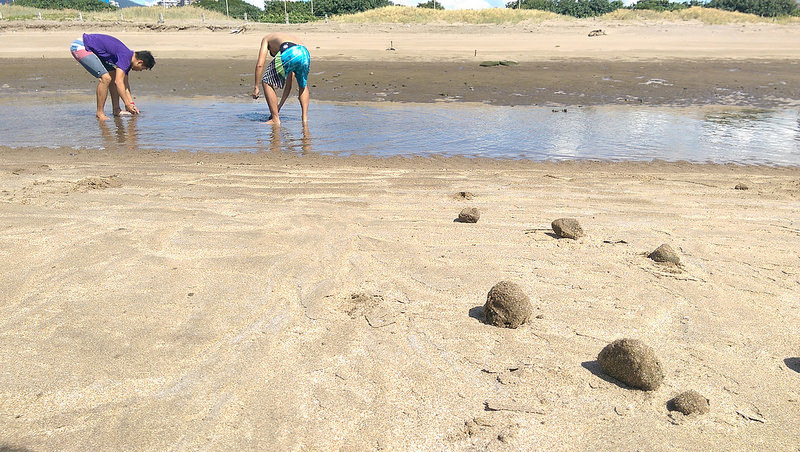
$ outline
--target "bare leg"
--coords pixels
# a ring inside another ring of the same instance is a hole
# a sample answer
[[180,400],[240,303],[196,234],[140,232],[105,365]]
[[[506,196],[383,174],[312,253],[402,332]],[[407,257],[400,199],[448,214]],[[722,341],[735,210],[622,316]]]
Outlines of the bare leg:
[[118,90],[114,82],[114,78],[112,75],[112,81],[109,85],[109,89],[111,98],[112,106],[112,111],[114,116],[119,116],[122,111],[119,104],[120,100],[120,96]]
[[98,120],[107,120],[108,118],[104,113],[104,107],[108,93],[110,84],[112,80],[110,74],[106,73],[101,76],[98,80],[98,84],[96,92],[97,96],[97,109],[96,116]]
[[267,101],[271,116],[271,117],[267,122],[267,124],[280,124],[280,121],[278,111],[278,100],[277,95],[272,87],[265,83],[262,83],[263,90]]
[[310,92],[307,85],[306,87],[299,87],[299,91],[298,98],[301,106],[302,116],[302,120],[303,124],[308,124],[308,111],[310,96]]

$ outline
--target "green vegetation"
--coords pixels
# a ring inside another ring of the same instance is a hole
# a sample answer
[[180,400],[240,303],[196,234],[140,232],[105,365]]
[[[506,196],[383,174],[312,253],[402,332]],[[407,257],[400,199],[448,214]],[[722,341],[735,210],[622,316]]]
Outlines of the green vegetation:
[[715,8],[727,11],[735,11],[745,13],[753,14],[764,17],[774,17],[798,14],[798,6],[795,0],[712,0],[705,6],[711,8]]
[[[318,20],[328,14],[332,21],[351,23],[391,23],[416,24],[433,23],[496,24],[539,23],[550,20],[568,20],[577,17],[598,17],[603,20],[646,20],[679,21],[695,20],[708,24],[772,22],[786,24],[800,24],[800,11],[793,0],[713,0],[707,5],[700,5],[698,0],[691,0],[687,3],[658,0],[641,0],[628,7],[622,7],[620,1],[602,0],[530,0],[510,1],[505,8],[494,8],[479,10],[442,10],[437,0],[435,11],[431,0],[416,7],[396,6],[375,7],[375,5],[392,3],[388,0],[313,0],[313,13],[310,1],[287,1],[286,6],[291,24]],[[225,14],[225,0],[201,0],[192,6],[166,9],[157,6],[117,9],[97,0],[17,0],[13,5],[0,5],[3,20],[29,20],[38,18],[40,13],[43,20],[75,21],[81,12],[85,21],[144,22],[156,22],[162,13],[166,21],[200,21],[201,14],[209,21],[223,21],[229,19]],[[241,0],[228,0],[230,19],[241,20],[246,11],[250,21],[281,23],[285,21],[283,0],[266,0],[264,11]],[[331,11],[359,9],[360,12],[332,14]],[[69,8],[52,9],[54,5],[68,5]],[[751,10],[747,14],[738,10]],[[516,9],[519,3],[522,9]]]
[[[82,16],[85,21],[137,23],[157,23],[161,14],[167,22],[180,21],[194,21],[201,24],[201,18],[204,14],[207,21],[220,22],[229,19],[222,13],[214,12],[192,6],[176,8],[165,8],[158,6],[151,7],[136,7],[99,11],[82,12]],[[43,9],[13,5],[0,5],[0,10],[4,19],[13,20],[28,20],[37,19],[40,12],[43,20],[68,21],[78,21],[79,11],[72,9],[63,9],[59,10]]]
[[223,14],[229,14],[230,17],[234,17],[241,20],[246,12],[249,20],[258,20],[259,17],[263,15],[263,11],[257,7],[250,4],[242,0],[227,0],[227,8],[225,0],[199,0],[192,5],[209,10],[219,12]]
[[551,12],[538,10],[524,10],[520,11],[501,8],[494,8],[478,10],[435,10],[427,8],[421,8],[401,6],[390,6],[382,8],[374,9],[360,13],[333,17],[334,21],[348,23],[386,23],[421,24],[437,22],[442,23],[487,24],[514,24],[524,22],[543,22],[547,20],[562,20],[569,19]]
[[424,3],[420,3],[416,6],[419,8],[427,8],[431,9],[444,10],[444,7],[442,6],[440,1],[438,2],[435,0],[430,0]]
[[[700,0],[691,0],[684,2],[676,2],[668,0],[640,0],[626,9],[641,10],[648,10],[664,12],[673,12],[698,6],[713,9],[751,14],[763,17],[798,16],[800,12],[796,0],[712,0],[705,4]],[[507,3],[506,8],[537,9],[581,18],[603,15],[625,8],[621,1],[615,0],[520,0]]]
[[318,17],[324,17],[326,13],[329,16],[335,15],[352,14],[392,5],[391,0],[314,0],[314,14]]
[[117,8],[99,0],[15,0],[13,5],[18,6],[56,10],[69,9],[86,12],[91,11],[102,11],[117,10]]
[[[284,23],[286,19],[288,13],[289,23],[303,23],[317,20],[318,17],[311,13],[311,2],[289,1],[284,4],[283,0],[277,1],[271,1],[267,0],[265,3],[265,11],[259,20],[263,22],[274,23]],[[318,1],[314,1],[314,13],[317,13]]]
[[559,14],[581,18],[598,16],[623,8],[625,4],[620,0],[522,0],[520,1],[513,1],[506,4],[506,8],[521,9],[534,9],[553,12]]
[[668,11],[676,11],[688,8],[689,6],[687,3],[675,2],[668,0],[639,0],[639,1],[631,5],[630,8],[636,10]]
[[302,23],[321,19],[328,16],[352,14],[386,6],[393,4],[388,0],[325,0],[303,1],[294,0],[290,1],[276,0],[265,0],[264,14],[259,19],[264,22],[277,23],[284,23],[288,14],[289,23]]

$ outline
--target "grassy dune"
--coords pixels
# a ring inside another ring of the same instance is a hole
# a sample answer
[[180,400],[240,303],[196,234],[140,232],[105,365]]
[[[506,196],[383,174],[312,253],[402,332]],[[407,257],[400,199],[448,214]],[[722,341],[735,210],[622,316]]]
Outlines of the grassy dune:
[[622,9],[607,14],[600,17],[601,20],[628,21],[643,21],[647,20],[675,22],[695,20],[707,24],[755,23],[800,23],[800,18],[789,16],[775,19],[762,17],[756,15],[724,11],[712,8],[693,7],[682,10],[671,12],[659,12],[648,10],[632,10]]
[[[158,22],[159,14],[163,14],[165,20],[180,21],[201,21],[201,15],[205,14],[206,21],[219,21],[230,20],[224,14],[196,7],[191,6],[178,8],[146,7],[137,7],[127,8],[116,11],[94,12],[83,12],[82,16],[85,21],[113,21],[137,23],[145,23]],[[19,20],[37,19],[40,12],[43,20],[54,20],[63,21],[78,20],[79,14],[78,10],[51,10],[11,5],[1,5],[0,10],[4,19]],[[122,13],[122,19],[119,18]]]
[[[572,17],[539,10],[518,10],[502,8],[495,8],[479,10],[438,10],[400,6],[391,6],[349,15],[335,16],[331,19],[336,22],[365,24],[370,23],[435,24],[504,24],[539,23],[554,20],[579,20]],[[706,24],[760,23],[800,24],[800,17],[764,18],[750,14],[723,11],[709,8],[694,7],[673,12],[659,12],[647,10],[633,10],[621,9],[600,17],[599,20],[622,21],[656,21],[675,22],[696,20]],[[84,21],[147,23],[155,23],[159,18],[159,14],[163,14],[165,20],[185,22],[200,21],[201,14],[205,14],[206,20],[215,22],[231,20],[221,13],[190,6],[178,8],[144,7],[126,8],[118,11],[98,12],[82,12]],[[79,14],[77,10],[48,10],[12,5],[0,5],[0,12],[5,20],[24,20],[37,19],[40,12],[43,20],[78,21]]]
[[458,23],[481,24],[514,24],[527,21],[536,22],[543,22],[548,20],[563,19],[571,20],[575,18],[563,16],[550,12],[535,10],[515,10],[503,8],[495,8],[479,10],[435,10],[427,8],[421,8],[401,6],[389,6],[349,15],[335,16],[331,19],[338,22],[353,23],[413,23],[417,24],[428,23]]
[[[435,10],[423,8],[391,6],[356,14],[333,17],[335,21],[349,23],[440,23],[497,24],[514,24],[526,22],[544,22],[550,20],[580,20],[571,17],[544,11],[497,8],[478,10]],[[648,10],[631,10],[623,9],[601,16],[599,20],[628,21],[670,21],[674,22],[695,20],[708,24],[753,23],[800,23],[800,17],[786,17],[777,19],[760,17],[755,15],[724,11],[710,8],[692,7],[684,10],[673,12],[659,12]],[[597,20],[597,17],[584,20]]]

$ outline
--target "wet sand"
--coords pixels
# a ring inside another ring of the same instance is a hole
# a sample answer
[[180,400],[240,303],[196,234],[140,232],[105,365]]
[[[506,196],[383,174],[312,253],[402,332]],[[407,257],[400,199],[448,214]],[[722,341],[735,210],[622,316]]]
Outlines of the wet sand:
[[[384,101],[424,103],[446,101],[485,103],[495,105],[543,105],[562,106],[624,104],[639,105],[728,105],[758,107],[796,106],[800,97],[800,65],[780,60],[676,60],[649,62],[581,60],[523,62],[516,66],[482,67],[477,62],[449,62],[435,63],[314,61],[309,82],[313,99],[324,101]],[[249,98],[253,83],[253,62],[245,59],[223,60],[165,59],[158,61],[155,71],[130,75],[134,95],[179,97],[216,96]],[[65,91],[91,100],[97,83],[74,60],[62,58],[45,60],[7,59],[0,69],[0,77],[7,85],[0,88],[0,99],[55,97]]]
[[[248,96],[252,90],[255,59],[261,37],[271,31],[287,31],[300,35],[312,53],[311,89],[313,99],[328,101],[387,101],[410,102],[461,101],[508,105],[598,105],[602,104],[783,106],[797,105],[800,93],[800,27],[765,24],[704,25],[697,23],[638,23],[582,21],[503,26],[385,25],[319,24],[297,26],[248,24],[242,33],[230,34],[244,24],[232,23],[212,31],[194,24],[167,25],[162,32],[131,24],[0,23],[0,36],[5,44],[0,50],[0,98],[53,95],[63,91],[93,95],[95,83],[68,54],[67,45],[84,31],[114,33],[133,48],[151,48],[157,59],[156,70],[130,76],[134,95],[185,96]],[[515,66],[480,67],[482,61],[511,60],[521,63]],[[591,29],[604,29],[606,36],[587,37]]]
[[[32,148],[0,150],[0,432],[0,449],[44,450],[401,449],[444,450],[784,450],[796,447],[800,397],[800,349],[795,328],[800,322],[800,169],[670,163],[547,163],[457,158],[343,158],[275,153],[223,154]],[[678,63],[655,53],[650,61],[586,59],[585,51],[553,72],[534,69],[543,62],[529,61],[515,67],[455,69],[465,61],[431,65],[421,61],[404,72],[416,83],[397,100],[432,101],[439,94],[429,86],[446,73],[459,88],[470,76],[484,77],[475,92],[497,86],[504,104],[530,76],[554,91],[574,71],[574,89],[599,103],[629,94],[645,103],[681,103],[684,85],[698,103],[715,103],[719,81],[691,75],[691,67],[712,68],[701,52]],[[251,64],[244,54],[205,72],[198,55],[190,53],[179,65],[164,57],[154,72],[134,75],[133,92],[236,96],[252,83],[246,75]],[[68,59],[19,61],[0,48],[2,94],[9,103],[40,95],[91,97],[94,82]],[[595,358],[605,344],[620,337],[639,338],[654,348],[666,372],[665,384],[652,393],[630,389],[601,373]],[[790,105],[799,100],[784,47],[765,60],[719,55],[731,64],[717,73],[732,88],[738,79],[752,102],[727,97],[728,104],[770,102],[760,86],[777,87]],[[355,87],[379,75],[384,83],[401,83],[399,61],[347,61],[319,58],[318,99],[369,96],[373,87]],[[490,287],[501,280],[517,281],[532,299],[535,316],[517,330],[501,329],[482,323],[482,307]],[[667,409],[667,400],[690,388],[710,399],[710,414],[688,418]],[[576,241],[556,238],[548,231],[551,220],[576,217],[588,235]],[[661,101],[654,85],[632,86],[638,76],[689,81]],[[666,242],[681,256],[680,268],[656,264],[645,255]],[[596,91],[586,87],[603,66],[628,82],[620,90],[598,82]],[[453,221],[464,207],[480,208],[480,222],[466,225]],[[791,86],[784,88],[754,75],[764,70]],[[169,32],[146,37],[169,46]],[[531,103],[558,103],[557,97],[535,98]],[[207,42],[216,62],[223,50]],[[59,41],[58,31],[34,38]]]

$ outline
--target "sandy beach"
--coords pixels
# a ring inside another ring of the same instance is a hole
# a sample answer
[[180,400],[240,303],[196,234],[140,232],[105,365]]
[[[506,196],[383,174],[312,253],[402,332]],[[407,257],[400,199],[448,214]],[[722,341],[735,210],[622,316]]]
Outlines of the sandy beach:
[[[800,168],[672,163],[541,162],[460,158],[371,158],[279,153],[217,154],[119,149],[89,150],[4,147],[0,147],[0,450],[797,450],[800,419],[800,259]],[[376,89],[401,88],[396,102],[433,102],[443,93],[463,101],[535,105],[607,104],[797,106],[799,95],[800,27],[767,24],[727,25],[575,22],[513,26],[311,25],[298,30],[313,51],[315,100],[372,101]],[[235,35],[225,31],[113,29],[131,47],[149,47],[159,60],[154,71],[131,76],[134,93],[170,96],[240,96],[248,94],[257,43],[269,28],[260,24]],[[83,97],[92,109],[94,82],[63,50],[81,29],[69,24],[46,28],[0,26],[0,105],[49,95]],[[596,359],[601,348],[617,338],[638,338],[652,347],[664,367],[665,381],[655,392],[633,389],[603,373]],[[503,279],[518,283],[532,300],[533,316],[517,330],[485,324],[482,310],[489,288]],[[710,400],[709,414],[688,416],[667,409],[669,399],[691,388]],[[587,235],[577,240],[558,239],[549,227],[553,219],[577,218]],[[680,266],[655,263],[646,256],[664,242],[678,251]],[[479,67],[493,45],[519,66]],[[464,207],[477,207],[482,215],[476,224],[453,222]],[[590,29],[605,29],[606,36],[586,37]],[[112,32],[108,26],[94,25],[92,31]],[[664,79],[670,86],[643,82]]]

